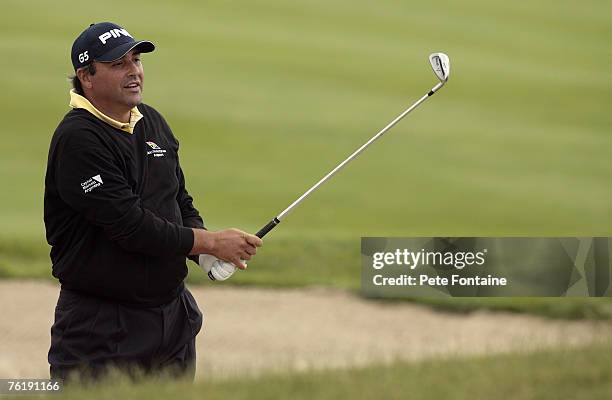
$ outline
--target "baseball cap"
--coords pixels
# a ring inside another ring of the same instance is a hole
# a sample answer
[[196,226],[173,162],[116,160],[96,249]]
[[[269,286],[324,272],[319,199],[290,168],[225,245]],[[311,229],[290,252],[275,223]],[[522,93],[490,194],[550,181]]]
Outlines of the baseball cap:
[[124,29],[118,25],[110,22],[104,22],[100,23],[92,24],[77,37],[72,46],[71,57],[73,65],[76,70],[88,65],[95,60],[101,62],[110,62],[119,59],[134,48],[138,47],[138,50],[143,53],[151,52],[156,48],[152,42],[143,40],[136,40]]

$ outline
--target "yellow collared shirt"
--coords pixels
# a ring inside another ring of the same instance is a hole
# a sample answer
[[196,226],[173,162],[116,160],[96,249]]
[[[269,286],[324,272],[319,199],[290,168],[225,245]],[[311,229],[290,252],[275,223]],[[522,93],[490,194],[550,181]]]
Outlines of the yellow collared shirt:
[[132,134],[137,123],[143,116],[139,111],[137,107],[132,108],[130,114],[130,122],[126,123],[118,121],[106,115],[93,106],[87,98],[76,93],[73,88],[70,92],[70,107],[84,109],[88,111],[93,115],[104,122],[127,133]]

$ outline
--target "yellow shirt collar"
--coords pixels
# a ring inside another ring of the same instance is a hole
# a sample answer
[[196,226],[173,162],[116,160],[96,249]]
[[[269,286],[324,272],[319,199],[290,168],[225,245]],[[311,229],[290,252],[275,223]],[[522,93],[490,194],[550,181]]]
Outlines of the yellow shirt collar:
[[87,110],[96,117],[106,123],[125,132],[132,134],[136,124],[143,116],[136,107],[131,109],[130,118],[130,122],[126,123],[118,121],[106,115],[94,107],[88,99],[76,93],[73,88],[70,92],[70,106],[73,108],[79,108]]

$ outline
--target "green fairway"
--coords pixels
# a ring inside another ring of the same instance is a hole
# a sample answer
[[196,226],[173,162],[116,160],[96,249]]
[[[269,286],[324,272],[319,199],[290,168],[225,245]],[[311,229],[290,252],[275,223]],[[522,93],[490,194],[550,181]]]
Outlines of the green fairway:
[[500,398],[509,400],[546,399],[600,400],[609,399],[612,393],[612,354],[608,343],[574,350],[555,350],[526,355],[508,355],[466,359],[431,361],[413,364],[407,363],[396,363],[386,366],[374,366],[358,369],[264,376],[260,378],[234,379],[215,382],[201,382],[193,385],[177,382],[147,382],[135,385],[120,380],[83,389],[78,388],[68,389],[61,396],[53,395],[46,398],[84,399],[116,399],[123,398],[152,400],[173,398],[188,399],[356,399],[463,399],[467,400]]
[[108,1],[77,9],[73,2],[5,1],[0,19],[0,47],[4,61],[0,66],[0,104],[3,110],[0,215],[0,276],[48,276],[50,269],[42,219],[42,205],[47,149],[52,132],[68,108],[69,51],[74,37],[93,21],[112,20],[124,25],[137,37],[154,40],[158,50],[144,56],[146,76],[145,101],[163,113],[181,142],[181,158],[189,189],[211,230],[232,226],[255,232],[336,164],[437,83],[426,59],[430,52],[443,51],[451,55],[452,73],[448,85],[308,200],[269,235],[249,271],[234,279],[239,284],[290,285],[319,284],[355,288],[359,283],[359,244],[361,236],[612,235],[612,201],[611,114],[612,77],[609,73],[612,2],[593,0],[580,3],[548,1],[520,3],[473,0],[460,2],[334,1],[284,2],[276,1],[212,2]]

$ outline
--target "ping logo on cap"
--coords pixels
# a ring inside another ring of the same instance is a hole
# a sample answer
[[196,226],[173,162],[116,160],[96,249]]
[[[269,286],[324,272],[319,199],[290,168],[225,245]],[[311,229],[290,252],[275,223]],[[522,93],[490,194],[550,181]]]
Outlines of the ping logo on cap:
[[102,22],[100,23],[92,24],[79,35],[72,45],[71,58],[75,71],[95,61],[100,62],[111,62],[119,59],[124,56],[130,51],[134,50],[140,53],[146,53],[154,51],[155,47],[152,42],[144,40],[135,40],[127,30],[117,24],[110,22]]
[[132,37],[125,29],[120,29],[114,28],[116,29],[111,29],[111,30],[100,35],[98,38],[102,43],[104,46],[109,38],[117,38],[121,36],[121,35],[125,36]]

